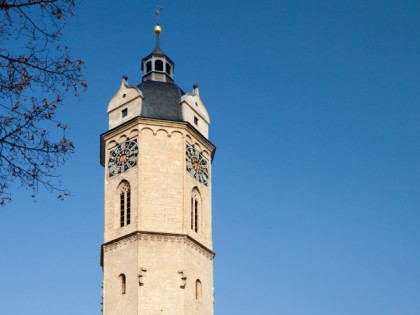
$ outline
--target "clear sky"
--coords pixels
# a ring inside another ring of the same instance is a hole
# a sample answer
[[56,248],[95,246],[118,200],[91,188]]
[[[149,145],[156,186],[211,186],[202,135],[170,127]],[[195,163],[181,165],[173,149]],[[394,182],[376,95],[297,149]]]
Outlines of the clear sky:
[[121,83],[121,75],[127,74],[132,85],[141,81],[140,60],[154,48],[153,12],[158,4],[163,4],[161,48],[175,63],[175,82],[187,92],[196,81],[211,117],[210,139],[217,147],[213,168],[213,233],[215,257],[215,315],[255,315],[259,314],[290,315],[419,315],[420,309],[420,1],[360,0],[204,1],[200,0],[168,1],[125,0],[115,1],[91,0],[84,1],[66,27],[64,39],[75,56],[85,59],[89,89],[78,99],[69,97],[60,111],[60,117],[72,127],[70,135],[78,150],[68,163],[60,169],[62,184],[71,190],[73,196],[62,202],[42,190],[34,203],[27,191],[16,188],[13,202],[0,210],[0,236],[2,240],[0,266],[0,315],[100,315],[101,289],[100,247],[103,237],[103,169],[99,163],[99,135],[107,130],[106,106]]

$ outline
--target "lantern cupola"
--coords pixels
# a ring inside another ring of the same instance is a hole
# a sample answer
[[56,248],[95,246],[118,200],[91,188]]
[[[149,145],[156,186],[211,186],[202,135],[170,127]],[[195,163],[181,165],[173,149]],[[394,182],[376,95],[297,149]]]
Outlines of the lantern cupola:
[[161,25],[156,24],[154,30],[156,37],[156,46],[154,49],[147,57],[143,58],[141,68],[143,72],[143,82],[149,80],[153,81],[166,82],[174,83],[173,77],[174,67],[174,63],[161,49],[159,43],[159,37],[162,31]]

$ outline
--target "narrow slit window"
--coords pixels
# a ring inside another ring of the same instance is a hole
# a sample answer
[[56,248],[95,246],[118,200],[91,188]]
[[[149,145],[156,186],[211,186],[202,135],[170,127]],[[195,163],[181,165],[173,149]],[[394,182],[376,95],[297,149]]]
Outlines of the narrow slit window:
[[198,232],[198,214],[199,216],[198,212],[199,208],[198,210],[198,200],[195,200],[194,206],[195,210],[195,226],[194,228],[195,232]]
[[127,197],[126,212],[127,219],[126,220],[126,224],[129,225],[131,221],[131,192],[129,189],[126,193]]
[[198,123],[199,119],[195,116],[194,117],[194,124],[197,125],[198,125]]
[[198,278],[196,281],[196,287],[195,289],[196,293],[195,291],[196,295],[195,293],[196,300],[200,301],[202,297],[202,285],[200,280]]
[[126,108],[122,110],[122,118],[126,117],[128,114],[128,109]]
[[122,192],[120,194],[120,227],[123,227],[125,222],[125,194],[126,193]]
[[195,187],[194,187],[191,194],[191,199],[190,220],[190,226],[191,230],[197,233],[198,233],[200,229],[199,224],[200,226],[200,218],[201,212],[200,214],[201,209],[200,209],[202,201],[201,199],[199,190]]
[[194,228],[194,198],[191,198],[191,230],[195,229]]
[[120,274],[119,279],[120,279],[121,293],[123,295],[127,294],[126,293],[126,276],[124,274]]

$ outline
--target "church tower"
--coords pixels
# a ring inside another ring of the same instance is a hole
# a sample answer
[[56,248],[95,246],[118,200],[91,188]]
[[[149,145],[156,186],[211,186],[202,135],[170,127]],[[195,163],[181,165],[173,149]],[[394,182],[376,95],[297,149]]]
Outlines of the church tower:
[[101,253],[101,264],[103,271],[103,315],[155,315],[159,314],[184,315],[213,315],[213,262],[214,254],[212,250],[212,161],[216,147],[208,140],[209,116],[200,95],[198,85],[194,85],[191,93],[186,93],[174,83],[174,63],[161,49],[159,43],[160,27],[157,23],[155,27],[156,46],[152,52],[142,60],[141,67],[143,73],[142,82],[137,85],[129,85],[127,77],[123,77],[120,88],[112,98],[108,106],[109,130],[101,135],[101,165],[105,168],[104,241]]

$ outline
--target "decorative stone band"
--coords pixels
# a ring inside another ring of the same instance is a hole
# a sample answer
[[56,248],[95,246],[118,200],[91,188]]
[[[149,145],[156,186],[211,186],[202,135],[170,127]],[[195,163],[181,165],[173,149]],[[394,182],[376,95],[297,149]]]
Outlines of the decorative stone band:
[[130,243],[140,240],[156,242],[179,243],[183,243],[192,248],[206,257],[211,260],[214,260],[215,253],[200,243],[189,236],[184,234],[163,233],[155,232],[138,231],[126,235],[120,238],[113,240],[102,245],[102,252],[107,252],[123,246]]

